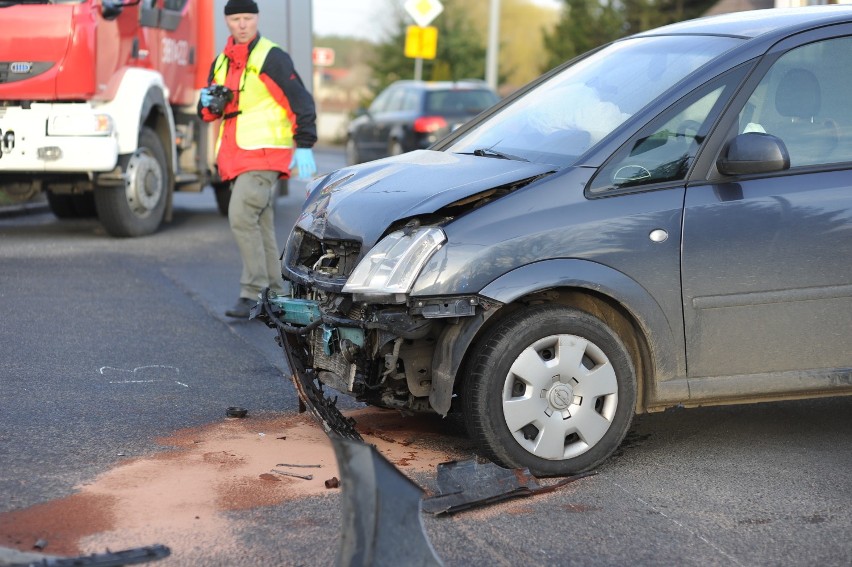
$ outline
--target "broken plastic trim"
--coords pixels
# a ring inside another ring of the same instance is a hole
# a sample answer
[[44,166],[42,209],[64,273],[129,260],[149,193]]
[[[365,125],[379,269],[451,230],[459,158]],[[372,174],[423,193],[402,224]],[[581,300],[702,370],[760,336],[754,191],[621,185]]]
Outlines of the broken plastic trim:
[[10,564],[9,567],[119,567],[127,565],[147,563],[168,557],[171,553],[169,547],[159,544],[149,546],[134,548],[114,552],[110,551],[83,556],[73,557],[46,558],[36,562]]
[[552,485],[542,486],[536,477],[532,475],[528,469],[507,469],[491,463],[480,464],[474,459],[439,464],[437,474],[438,495],[423,499],[423,511],[432,514],[450,514],[474,507],[498,502],[506,499],[525,496],[551,491],[577,480],[597,473],[589,472],[567,477]]
[[423,528],[420,510],[423,491],[389,462],[371,445],[330,434],[341,475],[342,499],[342,518],[341,541],[336,564],[344,567],[355,566],[396,567],[400,565],[426,567],[443,565],[431,544]]
[[[291,349],[304,349],[304,336],[311,329],[321,324],[321,319],[305,327],[299,327],[288,324],[275,315],[268,297],[269,289],[265,288],[261,293],[260,302],[251,309],[250,319],[255,318],[261,319],[277,331],[279,345],[284,352],[291,373],[290,378],[298,394],[301,403],[319,422],[328,436],[334,433],[344,438],[362,441],[361,435],[356,431],[354,419],[344,417],[336,406],[337,398],[326,398],[321,384],[314,374],[313,369],[308,370],[298,358],[292,354]],[[300,412],[305,410],[300,406]]]

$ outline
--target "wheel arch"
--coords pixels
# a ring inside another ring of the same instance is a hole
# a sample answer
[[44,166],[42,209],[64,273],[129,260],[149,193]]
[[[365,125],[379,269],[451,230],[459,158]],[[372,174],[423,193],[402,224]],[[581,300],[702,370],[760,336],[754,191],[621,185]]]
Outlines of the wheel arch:
[[[578,308],[600,318],[617,334],[631,355],[637,378],[637,413],[647,411],[659,397],[657,387],[660,381],[684,375],[685,364],[682,345],[657,302],[636,282],[617,270],[596,263],[583,260],[559,259],[534,263],[514,270],[494,280],[479,293],[481,297],[500,303],[500,307],[487,315],[463,324],[460,331],[446,331],[452,334],[453,350],[436,357],[440,361],[433,369],[433,394],[429,397],[433,407],[442,414],[449,409],[451,397],[464,378],[462,370],[471,346],[493,326],[507,316],[526,305],[549,302]],[[452,383],[448,388],[447,379]],[[675,353],[674,357],[665,353]]]
[[172,199],[174,190],[177,159],[176,138],[176,130],[173,113],[166,94],[166,88],[162,76],[156,71],[137,68],[126,68],[122,74],[119,85],[112,99],[100,108],[111,115],[114,121],[118,138],[120,155],[131,154],[137,150],[140,132],[143,127],[151,128],[159,138],[166,153],[167,165],[167,200],[164,220],[170,220],[172,212]]

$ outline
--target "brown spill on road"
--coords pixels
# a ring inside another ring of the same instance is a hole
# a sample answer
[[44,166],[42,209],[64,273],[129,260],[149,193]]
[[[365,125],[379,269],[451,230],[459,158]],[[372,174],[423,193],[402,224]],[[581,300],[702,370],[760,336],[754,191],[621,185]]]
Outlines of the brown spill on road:
[[[170,449],[155,455],[126,460],[67,497],[28,508],[0,514],[0,545],[30,552],[37,540],[47,540],[46,554],[69,556],[142,546],[165,540],[174,548],[185,546],[193,548],[234,544],[224,512],[274,505],[287,500],[339,493],[339,489],[327,489],[324,482],[340,476],[331,443],[316,421],[307,414],[278,417],[253,417],[230,419],[203,427],[183,430],[156,442]],[[459,448],[459,440],[448,435],[435,416],[402,417],[398,412],[368,408],[345,413],[356,419],[357,427],[367,443],[375,445],[379,452],[405,474],[436,469],[438,463],[471,457]],[[308,480],[272,473],[273,469],[314,477]],[[286,467],[290,464],[318,465],[322,467]]]

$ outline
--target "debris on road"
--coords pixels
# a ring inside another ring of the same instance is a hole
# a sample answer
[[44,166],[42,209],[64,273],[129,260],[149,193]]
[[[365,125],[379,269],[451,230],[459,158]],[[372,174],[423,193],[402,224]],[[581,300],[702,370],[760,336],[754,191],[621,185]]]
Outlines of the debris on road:
[[227,417],[236,418],[243,418],[247,416],[248,410],[244,408],[236,406],[227,407],[226,414]]
[[298,478],[306,480],[312,480],[314,475],[303,475],[286,471],[281,471],[276,469],[272,469],[272,472],[280,475]]
[[393,566],[397,565],[420,566],[443,565],[433,548],[423,528],[420,508],[423,491],[381,455],[375,447],[352,439],[330,435],[341,476],[344,480],[342,491],[342,518],[341,541],[336,564],[342,566],[370,565]]
[[327,489],[330,489],[339,488],[340,484],[339,480],[336,476],[326,480],[324,484]]
[[516,497],[528,496],[539,493],[551,491],[581,478],[595,474],[591,472],[571,476],[549,485],[541,485],[537,477],[533,476],[527,468],[519,469],[507,469],[490,462],[481,464],[474,459],[439,464],[437,474],[438,495],[423,498],[423,511],[434,515],[449,514],[474,507],[485,505]]
[[89,555],[74,557],[50,557],[27,563],[18,563],[8,564],[8,567],[118,567],[136,564],[147,563],[165,558],[171,555],[171,550],[166,546],[159,544],[129,549],[113,552],[108,550],[104,553],[97,553]]
[[287,467],[308,468],[320,468],[323,466],[320,464],[290,464],[280,463],[275,466],[282,467]]

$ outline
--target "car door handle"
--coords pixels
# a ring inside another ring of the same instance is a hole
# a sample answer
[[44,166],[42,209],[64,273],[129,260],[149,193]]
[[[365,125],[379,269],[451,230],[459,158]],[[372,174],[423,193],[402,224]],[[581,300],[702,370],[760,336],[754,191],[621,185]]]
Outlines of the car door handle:
[[655,229],[650,232],[649,235],[650,240],[656,243],[661,243],[667,240],[668,236],[668,232],[663,229]]

